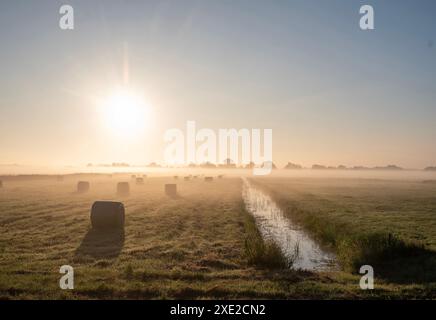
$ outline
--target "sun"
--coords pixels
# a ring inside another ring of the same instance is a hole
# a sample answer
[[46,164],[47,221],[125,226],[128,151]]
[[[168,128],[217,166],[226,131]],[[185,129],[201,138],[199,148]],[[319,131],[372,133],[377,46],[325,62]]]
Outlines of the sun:
[[113,93],[101,102],[101,112],[104,123],[108,130],[109,130],[114,134],[121,137],[130,137],[139,134],[145,130],[148,125],[149,119],[149,106],[145,103],[141,97],[131,92],[124,90]]

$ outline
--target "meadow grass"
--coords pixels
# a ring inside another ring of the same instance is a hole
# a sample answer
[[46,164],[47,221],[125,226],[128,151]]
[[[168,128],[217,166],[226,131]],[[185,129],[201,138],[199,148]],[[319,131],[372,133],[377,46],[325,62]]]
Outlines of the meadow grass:
[[[276,245],[263,242],[252,216],[244,208],[241,196],[242,181],[238,178],[226,178],[207,183],[201,180],[183,181],[167,177],[146,178],[143,185],[135,185],[129,176],[114,175],[113,178],[89,176],[66,176],[62,183],[54,180],[8,181],[0,192],[0,299],[242,299],[381,299],[436,298],[434,283],[394,283],[384,279],[376,279],[376,291],[363,291],[358,287],[360,276],[341,271],[315,273],[289,269]],[[90,228],[89,211],[94,200],[120,200],[126,206],[126,225],[123,233],[101,233]],[[74,266],[75,290],[60,290],[59,285],[59,267],[65,264]],[[118,181],[131,181],[131,196],[120,197],[114,192]],[[178,183],[178,197],[168,198],[164,193],[165,183]],[[76,192],[77,180],[90,180],[92,189],[83,195]]]

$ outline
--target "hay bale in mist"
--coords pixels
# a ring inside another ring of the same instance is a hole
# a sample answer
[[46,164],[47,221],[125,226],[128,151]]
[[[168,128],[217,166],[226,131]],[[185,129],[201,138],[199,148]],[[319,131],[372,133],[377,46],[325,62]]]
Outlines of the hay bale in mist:
[[59,183],[60,182],[64,181],[64,177],[59,175],[59,176],[56,177],[56,179]]
[[143,174],[142,176],[143,178],[147,178],[147,174]]
[[218,175],[218,179],[222,179],[224,176],[225,175]]
[[136,175],[131,175],[132,180],[133,179],[136,179]]
[[212,182],[213,181],[213,177],[206,177],[205,176],[204,181],[208,182]]
[[177,175],[172,178],[177,179],[179,178],[179,177]]
[[143,185],[144,183],[144,179],[142,178],[136,178],[136,184],[139,185]]
[[130,192],[130,186],[128,182],[119,182],[117,185],[117,194],[120,195],[128,195]]
[[0,188],[4,187],[3,186],[3,183],[0,179]]
[[165,184],[165,191],[166,195],[170,196],[171,197],[176,197],[177,195],[177,185],[175,184]]
[[185,181],[189,181],[191,178],[189,176],[185,176],[184,179]]
[[90,183],[87,181],[79,181],[77,185],[77,192],[82,193],[88,192],[90,188]]
[[124,206],[121,202],[103,201],[95,201],[91,209],[91,224],[94,229],[115,229],[124,228],[125,216],[125,211]]

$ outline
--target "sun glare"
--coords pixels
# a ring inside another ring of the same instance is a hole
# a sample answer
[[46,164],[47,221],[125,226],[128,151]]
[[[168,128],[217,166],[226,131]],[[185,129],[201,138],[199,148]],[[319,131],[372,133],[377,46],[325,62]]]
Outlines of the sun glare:
[[101,108],[103,120],[108,129],[114,134],[121,137],[130,136],[140,133],[147,128],[149,108],[139,96],[126,91],[122,91],[111,95],[102,103]]

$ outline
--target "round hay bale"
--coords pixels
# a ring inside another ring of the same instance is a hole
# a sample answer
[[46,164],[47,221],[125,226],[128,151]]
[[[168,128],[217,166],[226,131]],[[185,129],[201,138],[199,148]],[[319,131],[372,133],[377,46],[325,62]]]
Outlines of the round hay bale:
[[60,175],[56,177],[56,179],[59,183],[60,182],[64,181],[64,177]]
[[136,175],[131,175],[132,180],[133,179],[136,179]]
[[184,179],[185,181],[189,181],[191,178],[189,176],[185,176]]
[[147,178],[147,174],[143,174],[142,176],[143,178]]
[[177,180],[178,178],[177,174],[176,176],[172,177]]
[[218,179],[221,179],[225,176],[222,175],[218,175]]
[[95,201],[91,209],[91,223],[93,228],[98,229],[107,229],[124,228],[125,216],[125,211],[124,206],[121,202],[103,201]]
[[139,185],[143,185],[144,183],[144,182],[143,178],[136,178],[136,184]]
[[117,191],[118,195],[128,195],[130,192],[130,186],[128,182],[119,182],[117,185]]
[[87,181],[79,181],[77,185],[77,192],[82,193],[88,192],[90,188],[90,183]]
[[3,186],[3,183],[0,179],[0,188],[4,187]]
[[175,184],[165,184],[165,192],[167,196],[173,197],[177,196],[177,185]]
[[213,177],[206,177],[205,176],[204,181],[208,182],[212,182],[213,181]]

